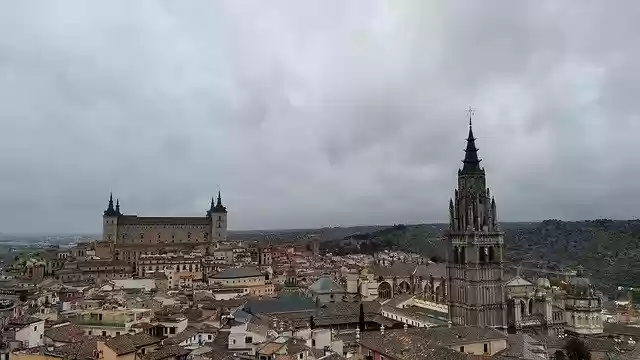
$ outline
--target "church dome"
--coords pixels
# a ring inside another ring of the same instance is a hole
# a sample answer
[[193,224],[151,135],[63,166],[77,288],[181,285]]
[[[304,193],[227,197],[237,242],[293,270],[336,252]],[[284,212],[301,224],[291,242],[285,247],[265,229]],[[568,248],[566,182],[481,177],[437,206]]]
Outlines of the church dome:
[[536,280],[536,286],[540,288],[546,289],[551,288],[551,286],[550,281],[546,278],[542,277],[537,279]]
[[576,273],[575,277],[571,279],[570,284],[571,289],[570,294],[574,296],[579,296],[583,297],[588,296],[593,296],[593,288],[591,284],[589,279],[583,276],[583,272],[580,268]]

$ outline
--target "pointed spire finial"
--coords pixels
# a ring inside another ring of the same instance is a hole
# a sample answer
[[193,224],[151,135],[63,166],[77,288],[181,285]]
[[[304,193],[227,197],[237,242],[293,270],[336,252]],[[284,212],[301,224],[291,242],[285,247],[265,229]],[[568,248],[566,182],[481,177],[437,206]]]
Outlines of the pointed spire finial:
[[214,206],[214,198],[212,197],[211,207],[208,213],[208,214],[213,213],[226,213],[227,211],[226,207],[222,204],[221,194],[220,190],[218,190],[217,199]]
[[464,111],[468,114],[469,120],[469,127],[473,126],[472,125],[472,117],[475,113],[475,109],[473,109],[469,104],[469,107]]
[[472,117],[475,113],[475,110],[473,108],[469,107],[466,111],[469,117],[469,129],[468,136],[466,140],[467,144],[465,151],[465,157],[463,161],[463,166],[462,173],[474,173],[481,172],[482,170],[479,165],[481,161],[478,157],[477,150],[475,143],[476,138],[474,136],[472,128]]
[[117,213],[120,213],[120,208],[119,199],[116,199],[116,207],[115,209]]
[[116,211],[114,208],[113,195],[111,191],[110,195],[107,209],[104,211],[104,215],[107,216],[112,216],[116,215]]

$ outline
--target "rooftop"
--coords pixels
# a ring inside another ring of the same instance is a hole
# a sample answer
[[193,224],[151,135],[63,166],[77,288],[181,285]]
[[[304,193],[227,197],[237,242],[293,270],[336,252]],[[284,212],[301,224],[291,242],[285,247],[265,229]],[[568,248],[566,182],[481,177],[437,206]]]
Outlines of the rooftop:
[[239,268],[230,268],[222,271],[210,277],[210,278],[215,279],[224,279],[237,278],[252,277],[263,276],[263,274],[254,267],[243,267]]
[[118,355],[122,355],[130,353],[137,351],[141,347],[147,346],[161,342],[161,340],[151,336],[145,333],[139,333],[135,334],[126,334],[118,336],[107,341],[105,345],[114,351]]
[[342,287],[329,277],[323,276],[317,280],[312,284],[308,288],[308,289],[318,294],[335,293],[343,293],[346,291]]

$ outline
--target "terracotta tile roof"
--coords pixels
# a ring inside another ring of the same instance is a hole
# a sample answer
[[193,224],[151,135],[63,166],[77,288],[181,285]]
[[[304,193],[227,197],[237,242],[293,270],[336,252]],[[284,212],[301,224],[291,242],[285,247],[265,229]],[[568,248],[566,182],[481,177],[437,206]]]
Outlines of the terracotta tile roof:
[[163,341],[163,345],[178,345],[183,342],[197,335],[199,333],[196,331],[191,329],[187,329],[179,333],[172,337],[168,338]]
[[118,355],[128,354],[129,353],[134,352],[143,347],[155,344],[158,344],[162,341],[145,333],[138,333],[136,334],[126,334],[118,336],[107,341],[105,345],[114,351]]
[[85,332],[81,328],[77,326],[72,324],[60,326],[48,329],[44,332],[44,336],[56,342],[74,343],[83,340],[85,337]]
[[9,326],[24,326],[32,324],[38,322],[45,321],[43,320],[35,317],[29,316],[23,316],[21,317],[15,318],[9,321]]
[[191,351],[179,346],[162,346],[155,351],[144,354],[139,356],[142,360],[159,360],[166,359],[172,357],[177,357],[181,356],[188,355]]
[[506,339],[506,336],[496,330],[489,328],[465,327],[453,327],[451,328],[412,328],[404,330],[389,330],[384,333],[378,332],[363,332],[360,344],[364,347],[398,360],[411,360],[428,358],[460,360],[468,360],[467,355],[451,349],[447,346],[465,344],[495,339]]
[[65,359],[84,360],[95,360],[95,352],[97,349],[97,341],[106,341],[106,338],[98,336],[86,336],[80,340],[80,341],[55,348],[50,351],[46,350],[45,354],[49,354],[57,357],[61,357]]

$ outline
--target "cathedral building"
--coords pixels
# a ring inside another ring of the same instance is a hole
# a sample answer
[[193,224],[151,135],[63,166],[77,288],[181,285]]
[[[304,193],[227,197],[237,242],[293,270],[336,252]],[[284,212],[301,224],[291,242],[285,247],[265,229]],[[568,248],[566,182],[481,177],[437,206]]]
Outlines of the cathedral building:
[[458,187],[449,203],[449,228],[447,232],[447,295],[449,321],[455,325],[489,327],[557,336],[566,333],[585,335],[601,334],[603,329],[602,304],[589,280],[579,270],[569,282],[561,282],[565,286],[551,286],[550,281],[542,276],[530,281],[521,276],[519,271],[515,276],[507,274],[505,270],[504,236],[499,227],[495,200],[490,194],[486,181],[485,170],[481,167],[470,118],[465,155],[462,168],[458,172]]
[[450,225],[447,233],[448,243],[448,264],[447,268],[449,285],[449,316],[453,324],[468,326],[485,326],[507,328],[503,254],[504,240],[497,221],[496,203],[487,186],[485,172],[481,166],[470,119],[466,150],[462,168],[458,172],[458,186],[449,204]]

